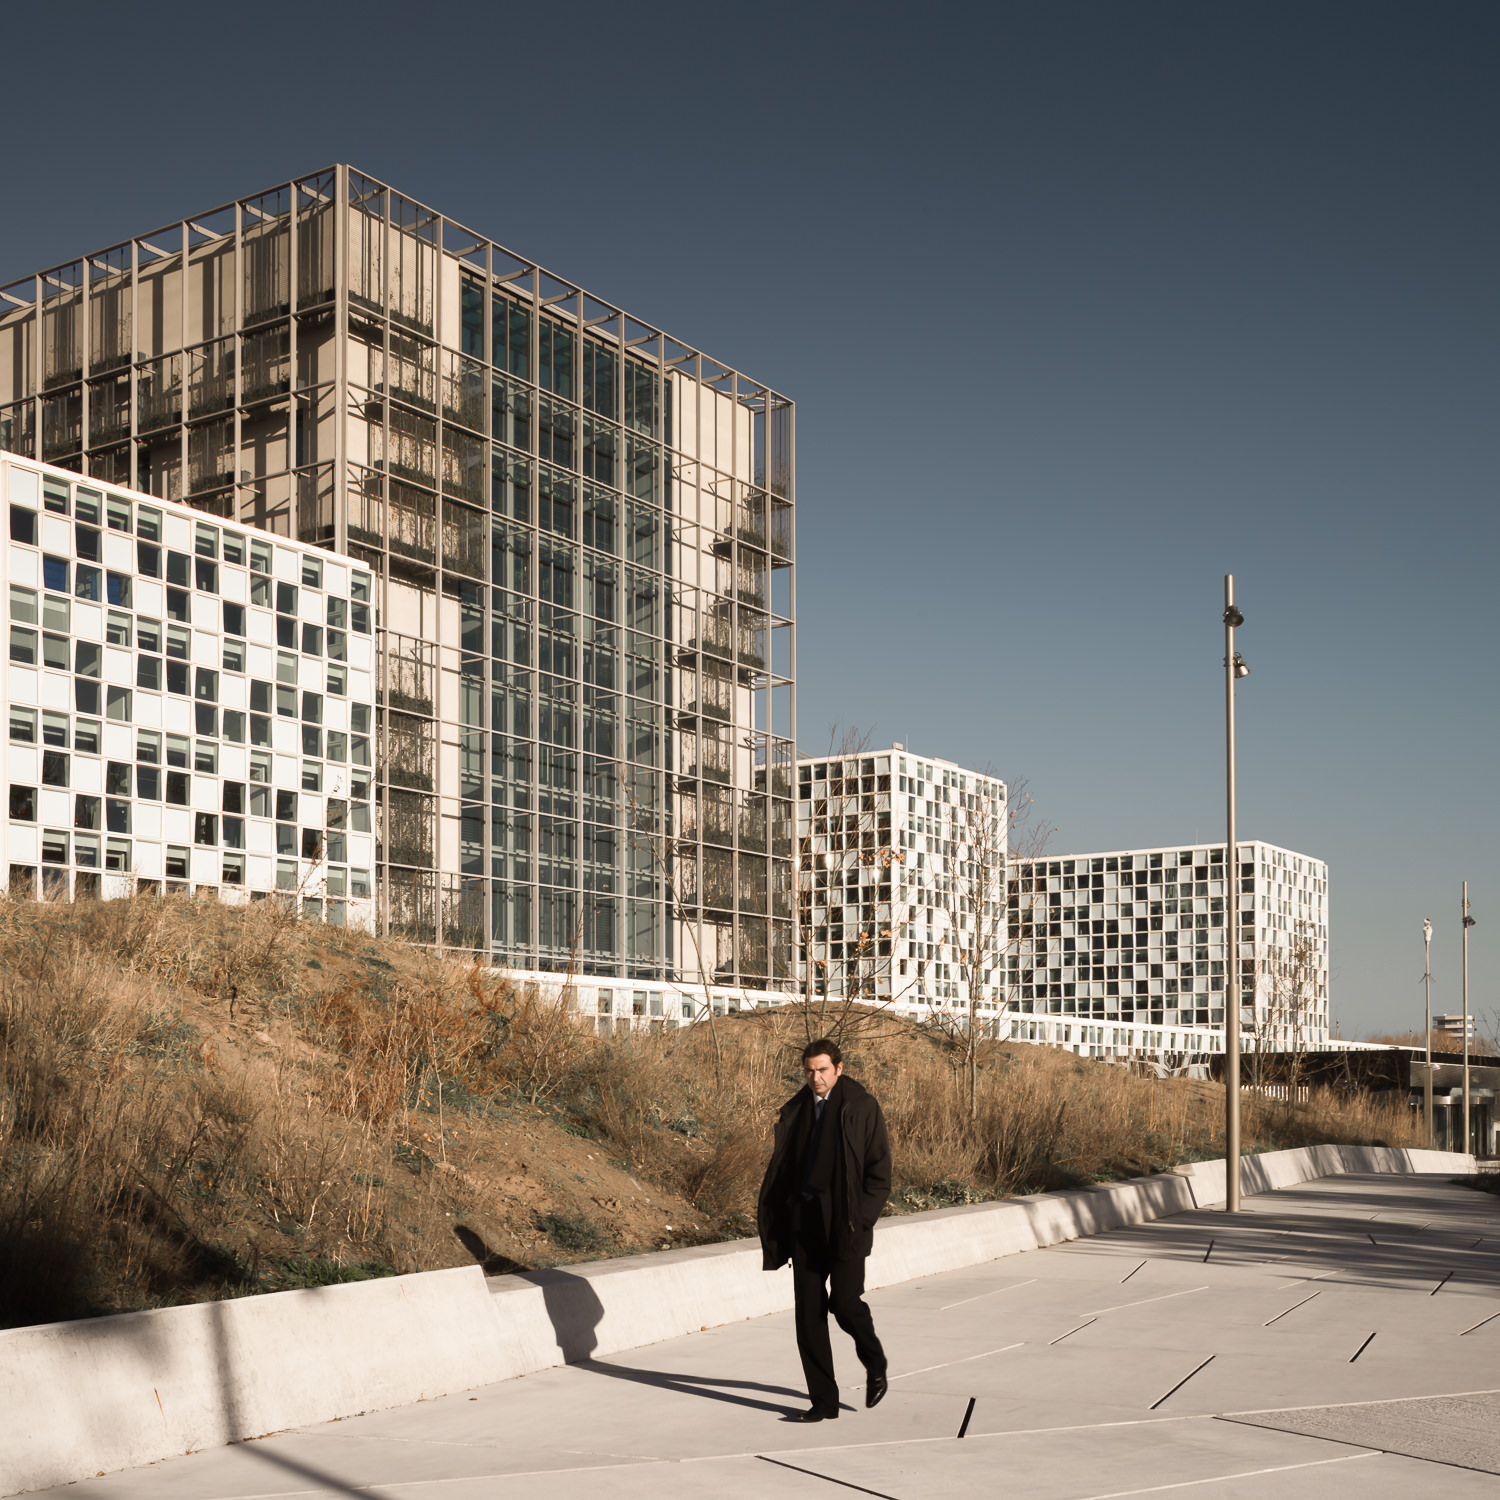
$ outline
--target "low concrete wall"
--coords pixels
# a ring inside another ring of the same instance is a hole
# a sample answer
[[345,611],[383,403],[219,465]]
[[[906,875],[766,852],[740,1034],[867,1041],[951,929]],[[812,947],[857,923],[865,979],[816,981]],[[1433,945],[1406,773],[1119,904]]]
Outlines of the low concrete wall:
[[[0,1332],[0,1494],[15,1494],[274,1431],[405,1404],[791,1307],[790,1274],[762,1272],[758,1243],[739,1241],[486,1280],[476,1267]],[[873,1289],[1225,1201],[1225,1163],[1194,1163],[1168,1175],[887,1219],[878,1224],[866,1282]],[[1241,1190],[1248,1195],[1344,1172],[1473,1172],[1474,1160],[1461,1154],[1381,1148],[1323,1146],[1244,1158]]]

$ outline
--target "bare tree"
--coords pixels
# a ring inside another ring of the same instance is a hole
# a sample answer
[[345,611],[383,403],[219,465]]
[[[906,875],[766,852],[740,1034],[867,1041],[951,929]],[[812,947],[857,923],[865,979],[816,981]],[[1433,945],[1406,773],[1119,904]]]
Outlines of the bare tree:
[[[898,983],[895,954],[910,921],[912,907],[897,892],[893,877],[907,854],[893,843],[890,771],[880,772],[868,749],[869,735],[856,729],[833,726],[825,758],[826,774],[799,785],[799,824],[794,899],[802,974],[805,1025],[809,1036],[830,1035],[840,1041],[890,1007],[915,980]],[[856,912],[852,927],[844,913],[851,908]]]
[[971,1118],[977,1114],[977,1077],[978,1049],[983,1030],[979,1006],[987,1001],[1005,1007],[1007,923],[1008,810],[1003,785],[993,771],[980,776],[960,774],[957,785],[943,788],[952,811],[939,842],[933,872],[936,900],[945,917],[946,930],[936,949],[953,957],[934,960],[956,968],[960,988],[957,1002],[940,1013],[941,1021],[961,1050],[967,1100]]
[[1253,1012],[1252,1033],[1257,1060],[1251,1064],[1256,1086],[1264,1085],[1265,1066],[1260,1060],[1266,1053],[1282,1053],[1286,1059],[1284,1069],[1288,1102],[1295,1102],[1309,1046],[1309,1035],[1317,1015],[1321,993],[1321,967],[1318,943],[1310,922],[1297,920],[1285,945],[1260,944],[1255,963],[1257,1002]]
[[662,881],[674,919],[693,946],[703,997],[702,1018],[706,1020],[713,1046],[716,1085],[722,1085],[722,1046],[715,1022],[711,972],[704,960],[698,926],[701,912],[696,842],[693,831],[680,826],[675,834],[666,831],[659,811],[642,806],[633,783],[626,785],[626,799],[629,819],[628,838],[632,855],[644,849]]

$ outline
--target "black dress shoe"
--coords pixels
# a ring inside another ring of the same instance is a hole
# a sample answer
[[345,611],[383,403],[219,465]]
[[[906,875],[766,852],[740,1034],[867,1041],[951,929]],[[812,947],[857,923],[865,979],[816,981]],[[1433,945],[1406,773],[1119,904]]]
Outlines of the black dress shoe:
[[879,1403],[888,1392],[888,1375],[884,1372],[877,1374],[870,1374],[867,1379],[865,1404],[867,1408],[873,1407]]
[[795,1412],[788,1414],[787,1420],[799,1423],[814,1423],[838,1418],[840,1412],[836,1409],[829,1411],[814,1406],[804,1411]]

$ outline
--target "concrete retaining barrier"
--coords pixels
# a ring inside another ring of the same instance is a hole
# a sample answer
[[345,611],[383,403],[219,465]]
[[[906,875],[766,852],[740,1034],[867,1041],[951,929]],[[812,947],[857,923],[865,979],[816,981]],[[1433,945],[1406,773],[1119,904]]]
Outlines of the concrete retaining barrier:
[[[634,1348],[705,1328],[789,1309],[791,1275],[763,1273],[758,1243],[739,1241],[489,1279],[474,1267],[0,1332],[0,1494],[15,1494],[267,1433],[431,1398],[569,1362]],[[1225,1201],[1225,1162],[1193,1163],[1161,1176],[887,1219],[878,1225],[866,1283],[874,1289]],[[1473,1172],[1473,1158],[1462,1154],[1372,1147],[1321,1146],[1244,1158],[1241,1190],[1249,1195],[1345,1172]]]

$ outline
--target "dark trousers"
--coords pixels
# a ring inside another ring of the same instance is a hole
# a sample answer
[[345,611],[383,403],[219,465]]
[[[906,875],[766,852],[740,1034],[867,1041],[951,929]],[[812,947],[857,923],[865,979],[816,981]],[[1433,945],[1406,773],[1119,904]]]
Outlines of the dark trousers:
[[839,1390],[835,1374],[828,1319],[830,1311],[842,1330],[854,1340],[856,1353],[867,1372],[878,1374],[886,1371],[886,1357],[874,1328],[872,1315],[864,1299],[865,1258],[837,1261],[832,1258],[818,1204],[801,1205],[806,1211],[798,1214],[792,1259],[797,1343],[812,1406],[828,1413],[839,1410]]

